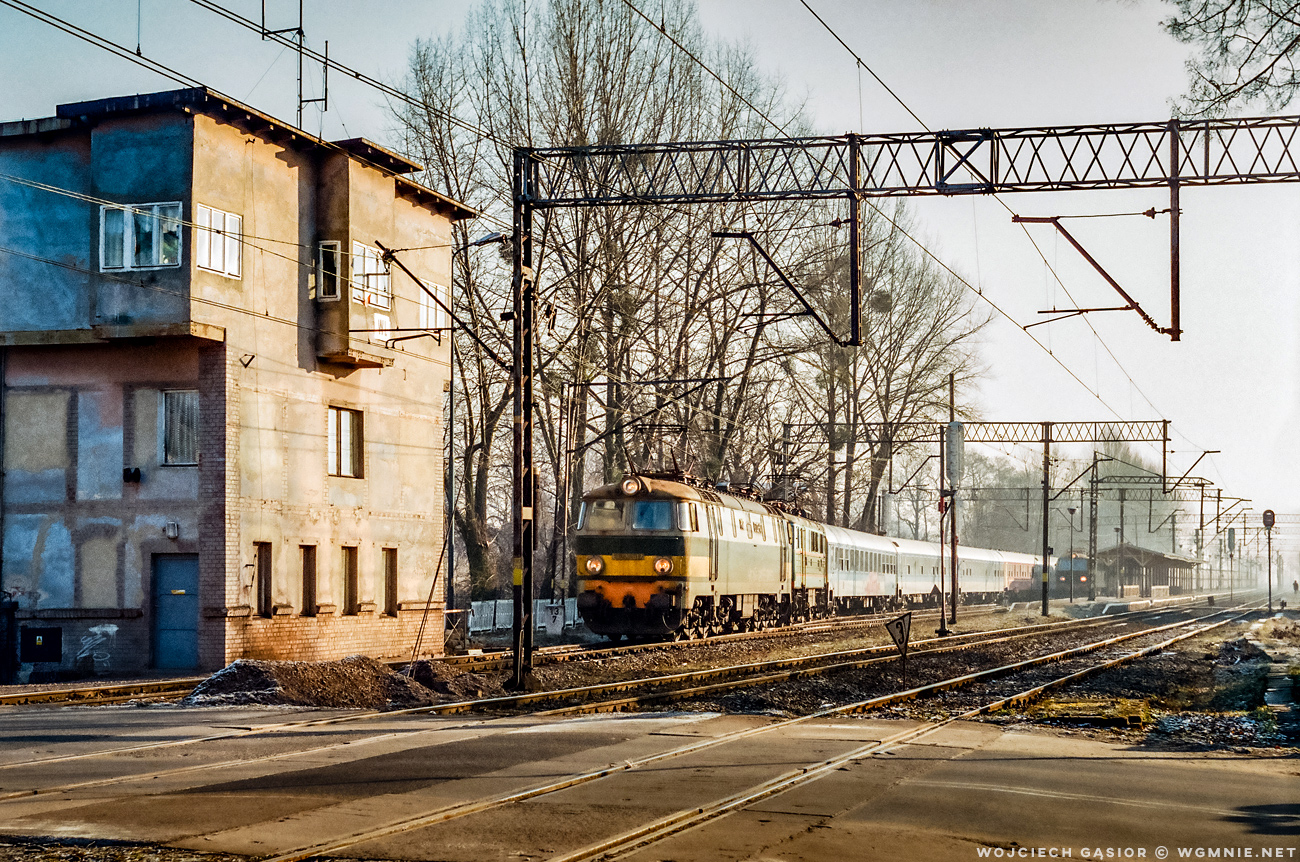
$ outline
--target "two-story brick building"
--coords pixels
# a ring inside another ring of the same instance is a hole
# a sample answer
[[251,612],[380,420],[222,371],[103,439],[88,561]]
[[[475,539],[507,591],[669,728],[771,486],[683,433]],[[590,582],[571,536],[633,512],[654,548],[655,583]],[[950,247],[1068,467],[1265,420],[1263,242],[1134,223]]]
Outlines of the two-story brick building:
[[[1,588],[18,599],[21,624],[62,629],[62,667],[113,673],[149,668],[216,668],[238,657],[318,659],[361,653],[382,657],[408,655],[422,620],[430,632],[422,652],[441,651],[443,596],[443,403],[450,358],[444,313],[431,296],[450,285],[452,224],[473,211],[404,177],[420,167],[363,139],[326,143],[214,92],[190,89],[59,106],[54,118],[0,124],[0,334],[3,483]],[[425,286],[386,266],[379,245],[394,249]]]

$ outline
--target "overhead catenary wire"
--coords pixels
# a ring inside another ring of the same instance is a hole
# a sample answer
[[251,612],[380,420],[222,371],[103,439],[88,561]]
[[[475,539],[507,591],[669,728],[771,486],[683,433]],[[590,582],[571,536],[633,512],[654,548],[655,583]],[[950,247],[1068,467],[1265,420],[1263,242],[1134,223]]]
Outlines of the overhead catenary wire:
[[[0,0],[4,4],[30,15],[67,33],[136,63],[169,79],[188,86],[207,89],[220,95],[218,91],[208,87],[200,81],[171,69],[163,64],[140,55],[136,55],[119,45],[60,19],[42,12],[19,0]],[[63,194],[97,205],[124,208],[121,203],[50,185],[17,177],[6,176],[7,179],[49,192]],[[291,326],[308,331],[320,331],[313,327],[306,326],[296,321],[196,297],[189,297],[195,301],[205,302],[214,306]],[[298,242],[249,235],[241,238],[260,251],[293,261],[296,265],[310,267],[311,263],[295,259],[255,245],[253,241],[274,242],[309,249],[313,247]],[[681,404],[697,415],[729,421],[727,417],[704,410],[699,404],[688,404],[679,396],[661,393],[664,402]],[[61,262],[7,249],[0,249],[2,253],[16,254],[47,263],[87,272],[94,272],[85,268],[67,265]],[[157,291],[177,294],[164,288],[114,276],[107,276],[111,279]],[[766,121],[774,125],[770,119],[741,96],[744,102]],[[191,220],[176,220],[190,228],[196,226]],[[324,147],[336,146],[317,138],[315,142]],[[500,221],[484,213],[485,219],[509,227]],[[201,2],[198,4],[212,8],[215,4]],[[353,73],[360,80],[365,80],[364,76]],[[482,132],[474,127],[466,127],[473,131]],[[311,138],[310,133],[303,132],[304,137]],[[407,353],[422,359],[427,357]],[[395,91],[409,101],[409,97]],[[682,231],[674,225],[673,230]],[[570,313],[577,313],[570,308]]]
[[[0,4],[10,7],[66,33],[132,62],[163,77],[190,88],[204,89],[233,102],[240,101],[201,81],[161,62],[135,52],[115,42],[20,0],[0,0]],[[386,174],[394,174],[392,170],[369,160],[303,129],[294,130],[318,147],[347,153],[352,157]],[[477,217],[509,229],[508,224],[487,213],[479,212]],[[342,70],[371,85],[379,85],[377,81],[340,66]],[[227,17],[237,18],[241,23],[246,22],[260,31],[260,26],[231,12]],[[201,5],[222,8],[203,0],[193,0]],[[420,104],[409,97],[405,98],[413,104]],[[480,133],[477,127],[468,127]],[[387,92],[393,88],[380,88]],[[275,37],[284,42],[283,36]]]
[[[0,246],[0,254],[18,257],[84,274],[95,275],[110,281],[167,295],[219,309],[293,327],[299,330],[314,334],[327,331],[299,321],[196,295],[192,292],[184,292],[139,280],[125,277],[116,273],[108,273],[15,249]],[[398,351],[404,356],[430,362],[441,362],[437,359],[406,351]],[[265,249],[255,249],[266,253],[275,254]]]
[[[1022,331],[1074,380],[1116,418],[1122,418],[1122,414],[1108,403],[1099,392],[1093,389],[1042,341],[1031,333],[1008,312],[987,296],[983,290],[975,287],[931,251],[928,247],[900,225],[887,213],[867,198],[866,203],[920,250],[925,255],[983,300],[999,314]],[[726,88],[739,97],[739,93],[692,53],[682,48],[683,52],[707,71]],[[629,0],[621,1],[663,34],[664,29],[643,13]],[[761,111],[755,109],[756,114],[784,134],[784,127],[770,119]],[[669,37],[673,44],[680,46],[676,40]]]
[[[833,28],[809,5],[808,0],[799,1],[851,56],[860,67],[866,69],[894,100],[928,132],[933,131],[906,102],[876,74]],[[1141,388],[1085,315],[1083,320],[1093,334],[1096,343],[1100,344],[1120,371],[1147,404],[1164,419],[1165,414]],[[1021,223],[1021,228],[1048,270],[1070,300],[1077,305],[1064,281],[1025,226]],[[1152,218],[1161,213],[1168,213],[1169,209],[1157,210],[1153,208],[1142,212],[1093,214],[1066,216],[1060,218],[1091,218],[1137,216]],[[1070,374],[1118,417],[1118,413],[1101,399],[1098,391],[1086,386],[1076,375]],[[1009,213],[1015,214],[1010,206],[997,194],[992,197]],[[1190,443],[1196,444],[1179,431],[1174,432]],[[1037,341],[1024,326],[1017,323],[1019,327]],[[1039,343],[1050,355],[1054,355],[1050,348]]]
[[[18,0],[0,0],[5,4],[145,67],[172,80],[191,86],[205,86],[195,79],[177,72],[156,61],[136,55],[125,48]],[[314,59],[388,95],[434,112],[457,127],[500,143],[500,139],[480,127],[414,99],[402,91],[306,48],[306,53]],[[629,7],[667,37],[679,48],[754,111],[755,115],[784,133],[784,126],[775,122],[732,87],[692,53],[688,51],[660,25],[656,24],[630,2],[623,0]],[[886,215],[886,219],[906,237],[964,285],[982,298],[1002,316],[1024,331],[1024,327],[1008,313],[945,264],[914,237]],[[198,5],[250,29],[262,32],[259,24],[208,0],[191,0]],[[1097,391],[1090,388],[1048,348],[1030,334],[1031,339],[1086,390],[1118,417],[1119,413],[1109,406]],[[483,213],[485,219],[503,225],[502,221]]]
[[[70,23],[49,13],[44,13],[19,0],[0,0],[1,2],[66,32],[186,85],[218,91],[155,60],[133,54],[127,48]],[[344,65],[333,59],[312,55],[317,59],[369,86],[376,88],[387,95],[433,113],[466,130],[504,146],[511,146],[507,142],[478,126],[461,121],[453,115],[438,109],[403,92]],[[192,0],[197,4],[251,30],[261,33],[261,25],[209,0]],[[489,213],[479,213],[481,218],[507,230],[511,228],[509,224]],[[304,137],[312,138],[317,145],[329,148],[338,146],[303,132]],[[271,34],[271,38],[296,48],[298,44],[281,35]],[[667,223],[672,230],[684,236],[689,236],[681,227]],[[752,109],[769,124],[777,124],[756,108]],[[732,88],[727,87],[747,104],[751,104]],[[686,215],[686,211],[673,207],[673,211]],[[681,306],[680,302],[672,303]]]

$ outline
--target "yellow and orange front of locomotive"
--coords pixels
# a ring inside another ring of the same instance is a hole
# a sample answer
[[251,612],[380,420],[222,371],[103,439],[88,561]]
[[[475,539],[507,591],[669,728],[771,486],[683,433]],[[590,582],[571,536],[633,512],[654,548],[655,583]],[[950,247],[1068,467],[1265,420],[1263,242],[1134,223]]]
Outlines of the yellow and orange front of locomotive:
[[684,612],[692,607],[700,581],[708,592],[708,538],[697,530],[683,529],[677,519],[680,500],[642,493],[609,502],[631,506],[638,500],[652,499],[671,504],[674,520],[670,529],[639,530],[625,524],[623,529],[598,531],[580,528],[576,548],[578,606],[586,623],[595,633],[611,635],[668,634],[677,627]]

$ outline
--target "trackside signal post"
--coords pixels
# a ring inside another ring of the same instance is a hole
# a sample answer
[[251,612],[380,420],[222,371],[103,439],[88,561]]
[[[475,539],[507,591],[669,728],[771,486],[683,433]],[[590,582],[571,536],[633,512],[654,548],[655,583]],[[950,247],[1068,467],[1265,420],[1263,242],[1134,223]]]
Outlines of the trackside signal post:
[[947,511],[950,506],[949,492],[945,486],[945,478],[947,474],[945,458],[946,448],[946,425],[939,428],[939,451],[940,455],[939,484],[939,565],[938,570],[939,608],[939,628],[935,631],[938,636],[943,637],[948,635],[947,620],[944,569],[945,522]]
[[1230,591],[1230,601],[1234,599],[1235,581],[1234,553],[1235,549],[1235,528],[1229,527],[1227,532],[1228,538],[1229,564],[1229,572],[1228,576]]
[[949,504],[951,535],[951,569],[950,622],[956,624],[959,595],[958,521],[959,489],[963,474],[964,438],[964,425],[958,421],[949,421],[946,431],[945,471],[951,491]]
[[1269,614],[1273,613],[1272,592],[1272,565],[1271,542],[1271,531],[1275,523],[1275,514],[1272,509],[1263,511],[1263,524],[1266,532],[1267,542],[1267,550],[1268,610]]

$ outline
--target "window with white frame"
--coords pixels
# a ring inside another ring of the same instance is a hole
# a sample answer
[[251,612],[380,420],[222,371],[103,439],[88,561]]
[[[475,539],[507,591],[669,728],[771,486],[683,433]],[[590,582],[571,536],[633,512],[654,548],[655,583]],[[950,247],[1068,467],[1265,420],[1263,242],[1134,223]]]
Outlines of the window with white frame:
[[101,207],[100,242],[100,258],[101,270],[129,270],[179,266],[181,250],[181,203],[171,202]]
[[428,285],[428,291],[421,290],[419,296],[419,328],[429,330],[443,329],[449,326],[448,315],[433,297],[435,296],[446,306],[450,302],[449,291],[446,287],[435,283]]
[[387,310],[391,308],[391,289],[389,272],[378,251],[355,241],[352,248],[352,300],[380,309]]
[[168,465],[196,465],[198,460],[199,414],[199,394],[197,390],[164,390],[160,407],[161,419],[160,425],[161,435],[162,463]]
[[332,301],[340,299],[341,294],[340,288],[341,270],[341,243],[336,240],[328,240],[319,242],[318,249],[317,286],[317,299],[322,300]]
[[195,245],[194,250],[196,265],[201,268],[219,273],[232,278],[241,278],[242,226],[242,217],[198,203],[196,207]]
[[346,477],[361,478],[362,472],[363,432],[361,411],[331,406],[328,409],[327,447],[329,475]]

